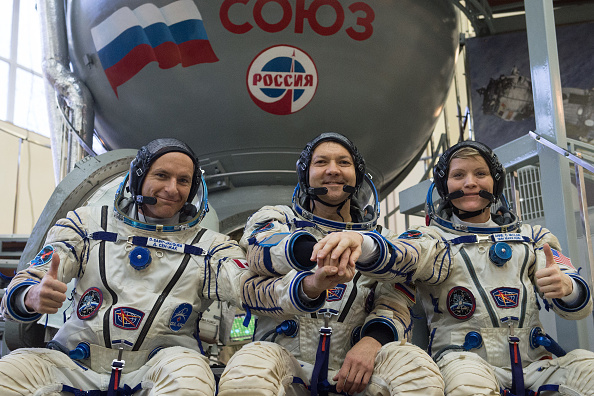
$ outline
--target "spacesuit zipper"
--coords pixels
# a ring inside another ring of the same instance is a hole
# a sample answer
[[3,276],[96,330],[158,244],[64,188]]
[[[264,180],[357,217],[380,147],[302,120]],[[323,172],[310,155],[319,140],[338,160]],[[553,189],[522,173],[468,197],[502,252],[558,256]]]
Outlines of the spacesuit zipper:
[[460,253],[463,258],[469,273],[477,290],[478,290],[484,305],[489,313],[490,318],[492,322],[493,327],[500,327],[499,321],[498,317],[491,306],[487,295],[484,289],[481,285],[479,281],[471,261],[469,257],[464,248],[460,248]]

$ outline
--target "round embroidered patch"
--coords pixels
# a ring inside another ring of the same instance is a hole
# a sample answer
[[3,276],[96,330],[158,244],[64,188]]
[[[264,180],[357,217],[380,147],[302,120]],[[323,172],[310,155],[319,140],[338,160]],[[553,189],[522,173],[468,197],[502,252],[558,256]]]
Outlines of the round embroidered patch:
[[51,261],[54,252],[54,248],[50,245],[46,245],[31,262],[30,266],[38,266],[46,264]]
[[182,303],[176,307],[171,317],[169,326],[171,330],[175,331],[179,331],[187,321],[192,313],[192,306],[188,303]]
[[473,314],[476,308],[476,303],[475,298],[470,290],[460,286],[456,286],[449,291],[447,299],[447,304],[448,310],[452,316],[458,319],[463,320],[469,319]]
[[421,237],[423,233],[417,230],[408,230],[398,236],[399,239],[417,239]]
[[99,310],[103,302],[103,298],[101,290],[95,287],[91,287],[83,294],[78,304],[77,309],[77,315],[79,319],[83,320],[87,320],[95,316]]

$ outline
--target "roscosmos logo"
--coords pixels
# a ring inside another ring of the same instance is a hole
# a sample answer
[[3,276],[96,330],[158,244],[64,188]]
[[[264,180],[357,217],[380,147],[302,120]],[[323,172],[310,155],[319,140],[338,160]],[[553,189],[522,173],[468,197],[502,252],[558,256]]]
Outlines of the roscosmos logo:
[[308,54],[296,47],[287,45],[278,45],[266,49],[257,55],[249,66],[247,74],[247,87],[251,98],[260,108],[272,114],[281,115],[286,115],[294,113],[304,108],[312,99],[316,91],[318,80],[318,75],[314,62]]

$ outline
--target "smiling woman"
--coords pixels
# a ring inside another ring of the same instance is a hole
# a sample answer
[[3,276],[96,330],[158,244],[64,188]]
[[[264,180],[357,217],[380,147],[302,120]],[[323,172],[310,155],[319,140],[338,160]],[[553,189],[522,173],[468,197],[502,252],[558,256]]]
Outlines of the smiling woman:
[[467,222],[484,222],[489,219],[490,213],[487,209],[490,205],[490,200],[479,194],[482,190],[492,194],[493,192],[493,178],[490,173],[489,167],[478,151],[474,150],[474,155],[459,157],[458,153],[454,154],[450,163],[448,177],[447,181],[448,191],[454,192],[461,191],[463,195],[458,198],[452,199],[452,205],[460,210],[461,213],[472,214],[479,213],[471,217],[463,216]]

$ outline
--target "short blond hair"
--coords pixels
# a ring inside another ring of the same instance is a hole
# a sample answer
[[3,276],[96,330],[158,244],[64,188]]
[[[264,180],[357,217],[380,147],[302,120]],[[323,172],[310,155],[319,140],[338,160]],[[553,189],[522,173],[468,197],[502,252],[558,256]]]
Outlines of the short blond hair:
[[449,162],[451,163],[451,160],[455,158],[466,159],[471,158],[476,156],[480,156],[482,157],[480,153],[477,149],[470,147],[462,147],[462,148],[453,153],[450,158]]

